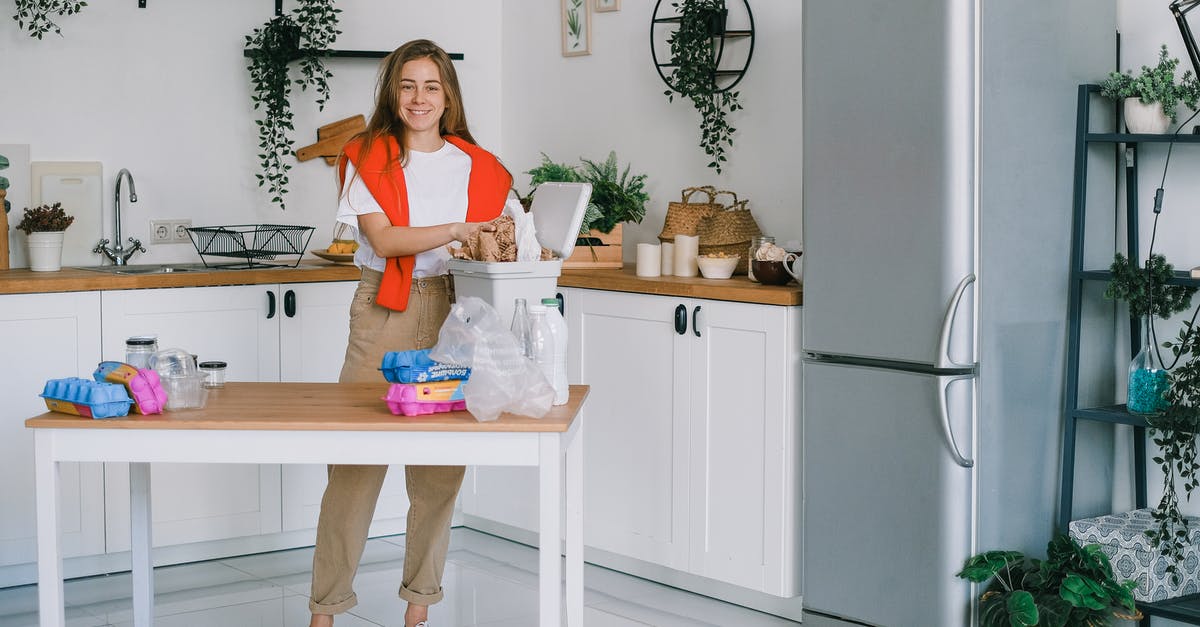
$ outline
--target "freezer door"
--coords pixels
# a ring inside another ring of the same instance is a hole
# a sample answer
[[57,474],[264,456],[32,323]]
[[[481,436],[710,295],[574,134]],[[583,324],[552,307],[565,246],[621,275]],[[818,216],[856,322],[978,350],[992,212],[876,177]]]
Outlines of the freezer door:
[[[970,587],[955,575],[971,552],[973,530],[972,469],[962,466],[953,451],[972,459],[973,379],[915,374],[908,372],[805,362],[803,380],[805,485],[803,526],[804,608],[889,627],[969,624]],[[947,398],[945,419],[938,395]]]
[[[936,365],[942,325],[958,284],[974,271],[974,137],[971,3],[948,0],[859,0],[815,0],[804,3],[803,106],[804,349],[811,352]],[[967,290],[951,336],[953,361],[972,364],[972,287]]]

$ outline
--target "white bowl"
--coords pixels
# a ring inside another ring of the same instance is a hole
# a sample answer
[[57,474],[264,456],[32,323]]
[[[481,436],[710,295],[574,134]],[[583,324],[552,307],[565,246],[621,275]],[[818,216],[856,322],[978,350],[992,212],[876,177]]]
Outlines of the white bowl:
[[701,256],[697,258],[697,263],[700,271],[704,278],[713,279],[727,279],[731,277],[738,264],[739,260],[739,256],[720,257]]

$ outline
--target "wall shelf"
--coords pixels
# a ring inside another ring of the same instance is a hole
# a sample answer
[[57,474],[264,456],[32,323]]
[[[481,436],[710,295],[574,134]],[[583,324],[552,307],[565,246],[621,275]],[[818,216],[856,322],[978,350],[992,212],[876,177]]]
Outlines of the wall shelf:
[[[392,52],[390,51],[350,50],[343,50],[331,49],[333,50],[323,50],[320,56],[331,58],[363,58],[380,59],[384,58]],[[457,61],[465,58],[463,53],[448,53],[450,58]],[[244,50],[244,56],[249,58],[255,56],[256,50]]]

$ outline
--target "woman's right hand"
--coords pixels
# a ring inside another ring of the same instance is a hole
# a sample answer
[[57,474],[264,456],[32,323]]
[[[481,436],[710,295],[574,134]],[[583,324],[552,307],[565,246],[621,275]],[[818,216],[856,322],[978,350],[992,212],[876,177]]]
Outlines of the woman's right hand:
[[496,231],[495,225],[490,222],[464,222],[462,223],[453,223],[450,230],[452,238],[456,241],[464,243],[473,235],[478,231],[487,232],[492,232]]

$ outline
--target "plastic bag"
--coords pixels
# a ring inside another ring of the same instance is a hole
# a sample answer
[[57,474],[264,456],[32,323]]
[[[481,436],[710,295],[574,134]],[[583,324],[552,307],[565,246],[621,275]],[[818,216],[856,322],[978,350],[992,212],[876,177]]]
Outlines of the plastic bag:
[[471,374],[463,389],[467,409],[480,421],[496,420],[503,411],[541,419],[550,410],[555,394],[553,387],[535,363],[521,354],[515,337],[501,321],[498,312],[488,303],[479,297],[461,296],[453,306],[440,330],[437,344],[430,353],[430,357],[437,361],[471,368]]
[[514,220],[517,255],[516,261],[537,261],[541,259],[541,245],[536,236],[536,228],[531,214],[525,212],[523,207],[517,199],[511,197],[506,203],[502,215],[509,215]]

